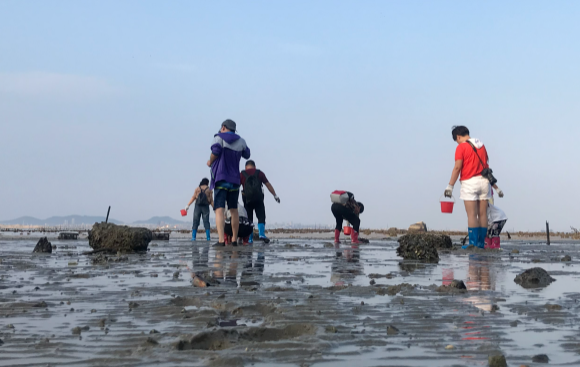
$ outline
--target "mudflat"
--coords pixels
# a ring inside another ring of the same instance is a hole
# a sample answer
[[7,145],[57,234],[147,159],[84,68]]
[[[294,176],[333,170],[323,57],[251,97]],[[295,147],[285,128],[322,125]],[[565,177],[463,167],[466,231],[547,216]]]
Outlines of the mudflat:
[[[202,366],[486,366],[489,356],[504,355],[508,365],[536,365],[539,355],[547,355],[550,365],[580,365],[579,271],[580,241],[546,244],[539,241],[502,241],[502,251],[460,250],[456,243],[452,249],[439,250],[439,263],[405,261],[396,255],[397,240],[373,240],[354,248],[347,241],[336,248],[328,239],[277,239],[269,245],[215,249],[207,242],[193,242],[177,239],[150,242],[148,253],[117,255],[82,255],[91,250],[86,239],[67,241],[49,239],[56,247],[51,254],[32,254],[37,240],[0,240],[0,366],[171,366],[175,365]],[[518,274],[540,266],[555,280],[544,287],[525,288],[513,282]],[[451,288],[461,279],[466,289],[440,291]],[[196,286],[191,285],[194,273],[198,278]]]

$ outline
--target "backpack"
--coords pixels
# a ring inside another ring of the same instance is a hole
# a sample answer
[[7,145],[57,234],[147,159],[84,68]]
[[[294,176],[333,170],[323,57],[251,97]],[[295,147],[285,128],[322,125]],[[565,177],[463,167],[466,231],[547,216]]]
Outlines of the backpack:
[[246,203],[254,203],[259,202],[264,200],[264,194],[262,188],[262,183],[259,176],[260,172],[258,169],[253,175],[248,175],[245,170],[241,172],[245,178],[244,188],[243,192]]
[[209,206],[209,200],[206,193],[207,189],[206,187],[206,190],[201,189],[201,185],[200,188],[201,191],[196,200],[196,205],[201,206]]

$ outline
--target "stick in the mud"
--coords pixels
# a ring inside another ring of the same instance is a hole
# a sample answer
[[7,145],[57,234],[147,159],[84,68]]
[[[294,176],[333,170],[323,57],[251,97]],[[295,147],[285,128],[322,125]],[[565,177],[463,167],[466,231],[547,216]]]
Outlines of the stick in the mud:
[[109,205],[108,210],[105,223],[108,223],[109,213],[110,213],[111,205],[110,207]]
[[550,245],[550,238],[549,223],[550,222],[546,221],[546,225],[547,241],[547,245]]

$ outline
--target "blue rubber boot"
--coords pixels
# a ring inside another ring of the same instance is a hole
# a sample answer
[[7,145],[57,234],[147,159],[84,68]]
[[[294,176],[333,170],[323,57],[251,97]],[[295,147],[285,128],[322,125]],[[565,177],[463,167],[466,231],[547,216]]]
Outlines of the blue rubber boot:
[[485,239],[487,236],[487,228],[485,227],[481,227],[477,229],[479,230],[478,235],[477,247],[481,249],[484,249],[485,247]]
[[468,228],[468,230],[469,244],[467,245],[462,246],[462,249],[466,249],[470,246],[477,246],[479,234],[479,228],[477,227],[473,228]]
[[210,230],[206,230],[206,239],[207,241],[211,241]]
[[190,240],[195,241],[196,241],[196,239],[197,231],[193,230],[195,231],[192,231],[192,239]]
[[259,239],[266,243],[268,243],[270,242],[268,238],[266,237],[265,232],[265,223],[260,223],[258,224],[259,234]]
[[248,243],[251,244],[253,244],[253,237],[254,235],[253,230],[251,234],[250,234]]

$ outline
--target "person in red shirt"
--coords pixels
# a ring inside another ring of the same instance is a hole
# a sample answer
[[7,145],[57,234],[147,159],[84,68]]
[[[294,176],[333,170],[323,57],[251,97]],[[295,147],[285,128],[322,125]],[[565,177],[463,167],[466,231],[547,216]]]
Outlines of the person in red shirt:
[[[454,126],[452,132],[453,139],[458,144],[455,154],[455,163],[449,184],[445,190],[444,195],[451,198],[455,183],[459,177],[461,185],[460,199],[464,200],[464,203],[468,218],[469,244],[462,247],[466,248],[471,245],[484,249],[485,244],[485,239],[487,235],[488,220],[487,217],[487,206],[488,200],[491,196],[491,189],[490,182],[481,175],[482,170],[488,167],[488,156],[487,151],[484,145],[479,139],[471,138],[467,127],[463,126]],[[502,197],[503,193],[499,196]]]
[[[265,234],[265,221],[266,217],[264,201],[263,184],[268,189],[278,203],[280,203],[280,199],[277,195],[273,187],[262,171],[256,169],[255,162],[252,160],[248,160],[245,166],[245,170],[241,172],[240,177],[243,188],[242,197],[244,205],[248,215],[248,219],[250,223],[253,223],[253,214],[255,210],[258,219],[259,239],[269,244],[269,240]],[[253,233],[250,237],[250,242],[253,242]]]

